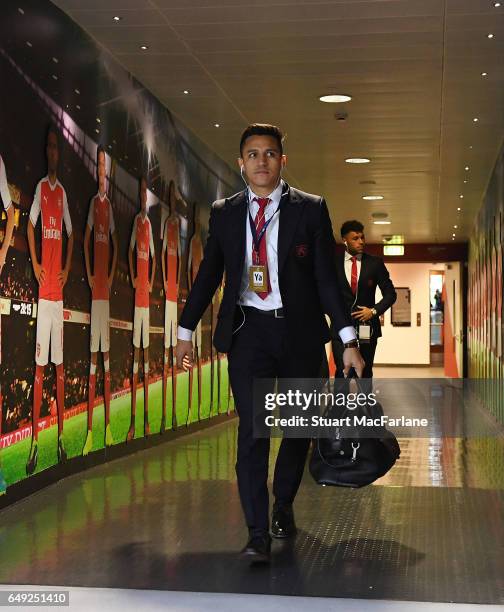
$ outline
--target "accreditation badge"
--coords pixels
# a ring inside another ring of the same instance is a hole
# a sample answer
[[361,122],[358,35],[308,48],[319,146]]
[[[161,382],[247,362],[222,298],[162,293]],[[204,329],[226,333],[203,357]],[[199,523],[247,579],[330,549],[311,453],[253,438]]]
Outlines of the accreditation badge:
[[268,286],[267,267],[264,265],[254,265],[249,267],[249,289],[257,293],[268,291]]

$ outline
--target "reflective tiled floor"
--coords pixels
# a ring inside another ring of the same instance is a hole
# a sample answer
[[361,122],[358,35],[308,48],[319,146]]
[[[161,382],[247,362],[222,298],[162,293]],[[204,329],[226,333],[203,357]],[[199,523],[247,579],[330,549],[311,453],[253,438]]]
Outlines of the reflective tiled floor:
[[245,535],[234,470],[236,422],[232,421],[73,476],[0,513],[0,583],[89,586],[240,593],[254,593],[451,602],[504,603],[504,456],[502,439],[471,440],[451,439],[402,440],[402,459],[387,477],[373,486],[358,491],[316,487],[307,473],[295,505],[300,532],[294,542],[274,542],[272,566],[251,568],[237,562],[236,551],[244,544]]

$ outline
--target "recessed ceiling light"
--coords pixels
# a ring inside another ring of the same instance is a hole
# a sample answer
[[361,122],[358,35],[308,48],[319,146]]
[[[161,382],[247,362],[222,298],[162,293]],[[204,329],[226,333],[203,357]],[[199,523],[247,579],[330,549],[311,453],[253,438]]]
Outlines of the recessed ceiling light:
[[453,228],[456,229],[459,227],[456,225],[454,225]]
[[494,2],[494,7],[496,7],[497,8],[501,6],[501,2]]
[[352,98],[351,96],[343,94],[333,94],[329,95],[325,95],[318,98],[321,102],[330,103],[342,103],[350,101]]
[[140,49],[146,51],[144,50],[148,50],[148,46],[146,45],[142,45],[141,44]]
[[190,93],[188,90],[183,90],[183,92],[186,96],[187,95]]
[[214,126],[214,127],[219,128],[220,126],[220,124],[219,123],[215,123]]
[[469,171],[470,167],[469,169],[469,166],[466,166],[465,169],[465,171]]
[[384,198],[384,196],[380,195],[366,195],[361,198],[365,200],[372,201],[383,200]]
[[461,211],[461,208],[459,207],[458,206],[457,211]]
[[97,128],[95,128],[95,131],[98,135],[100,132],[101,131]]
[[81,109],[80,105],[77,104],[76,107],[79,111]]
[[462,200],[464,197],[464,195],[462,194],[459,196]]
[[473,149],[473,145],[470,145],[469,148],[470,149],[472,150]]
[[74,89],[75,93],[79,95],[80,95],[80,90],[78,89]]
[[101,123],[101,119],[97,117],[96,119],[97,123]]
[[27,46],[31,48],[33,46],[31,42],[30,41],[26,41]]
[[58,77],[57,76],[53,74],[52,77],[54,80],[58,80]]
[[494,38],[494,34],[493,33],[489,33],[487,36],[487,38],[492,39]]
[[479,120],[479,118],[478,117],[474,117],[473,120],[473,122],[478,122]]
[[380,225],[387,225],[391,224],[391,221],[386,220],[383,220],[379,221],[373,221],[373,224]]
[[22,15],[24,15],[24,10],[22,8],[18,8],[18,12]]
[[457,235],[454,233],[452,233],[452,237],[455,237]]
[[58,59],[56,57],[52,57],[52,61],[57,64],[58,63]]
[[370,163],[370,159],[366,158],[348,158],[344,160],[346,163],[359,164],[363,164]]
[[481,76],[484,77],[485,77],[489,74],[486,72],[481,72]]
[[123,18],[119,16],[118,16],[114,16],[113,19],[114,21],[118,22]]
[[463,182],[464,184],[468,184],[466,183],[469,181],[465,180]]

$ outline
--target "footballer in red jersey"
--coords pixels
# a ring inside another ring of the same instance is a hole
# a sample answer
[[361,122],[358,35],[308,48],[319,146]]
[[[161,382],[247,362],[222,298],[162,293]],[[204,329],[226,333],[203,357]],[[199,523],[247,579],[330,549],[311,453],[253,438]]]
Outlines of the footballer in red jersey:
[[163,283],[166,300],[165,301],[164,359],[162,396],[162,415],[160,432],[164,433],[166,420],[166,401],[168,372],[171,371],[172,393],[172,427],[176,428],[176,387],[177,383],[176,376],[177,371],[174,356],[174,348],[177,338],[177,304],[180,272],[181,250],[179,221],[175,210],[176,204],[174,183],[170,181],[169,194],[169,215],[165,222],[163,234],[162,257],[161,255]]
[[[149,311],[150,295],[152,291],[156,266],[152,228],[147,212],[147,179],[143,176],[140,181],[140,199],[141,211],[134,217],[133,227],[128,254],[130,275],[135,293],[135,304],[133,328],[134,359],[133,366],[132,395],[131,422],[126,441],[131,441],[135,434],[136,394],[138,371],[139,350],[142,344],[144,360],[144,435],[149,435],[148,406],[149,368],[149,345],[150,323]],[[133,253],[136,249],[136,266],[133,261]],[[149,276],[150,260],[152,260],[151,272]]]
[[[57,178],[57,170],[59,158],[58,139],[56,130],[52,127],[48,130],[46,148],[48,168],[48,175],[38,183],[30,212],[28,226],[28,240],[33,269],[39,288],[37,315],[36,346],[36,364],[33,399],[32,424],[32,442],[26,469],[28,474],[33,473],[37,465],[38,453],[38,425],[42,396],[44,368],[48,362],[50,347],[51,353],[51,361],[56,365],[56,391],[58,414],[58,458],[60,462],[67,458],[63,440],[64,391],[63,345],[63,289],[67,281],[70,269],[74,238],[65,190]],[[35,241],[35,230],[40,216],[41,222],[41,261],[39,261]],[[63,224],[67,232],[68,240],[64,267],[62,264],[63,254]]]
[[[105,445],[110,446],[114,443],[110,425],[110,307],[109,298],[117,263],[118,245],[112,206],[106,192],[106,155],[103,147],[99,146],[97,152],[98,193],[91,198],[84,239],[84,253],[88,282],[92,292],[90,349],[91,353],[88,394],[88,430],[83,452],[84,457],[92,450],[93,444],[92,426],[95,395],[97,359],[98,350],[102,352],[104,372],[105,438]],[[90,249],[91,233],[93,233],[93,267],[91,267]],[[113,254],[110,266],[110,253],[111,241]]]

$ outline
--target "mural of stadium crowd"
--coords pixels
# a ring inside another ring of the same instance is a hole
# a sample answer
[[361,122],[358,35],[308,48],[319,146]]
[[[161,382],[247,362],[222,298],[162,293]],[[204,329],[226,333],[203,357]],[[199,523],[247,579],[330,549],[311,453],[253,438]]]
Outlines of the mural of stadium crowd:
[[[504,218],[504,149],[501,149],[481,208],[476,219],[473,235],[470,242],[468,280],[468,345],[469,377],[479,379],[504,379],[504,337],[503,296]],[[504,424],[504,387],[500,385],[490,385],[480,384],[480,392],[482,401],[500,422]]]
[[0,189],[2,212],[0,231],[1,402],[0,407],[0,495],[6,487],[59,462],[143,436],[154,435],[233,409],[223,355],[216,354],[210,342],[218,311],[221,287],[195,334],[195,367],[189,372],[178,370],[173,358],[178,315],[202,259],[211,201],[239,190],[239,177],[181,125],[155,97],[96,45],[79,27],[53,5],[32,0],[22,5],[4,2],[0,36],[0,76],[3,86],[0,101]]

